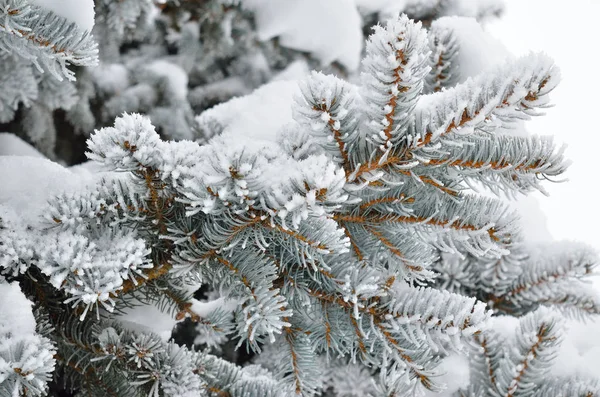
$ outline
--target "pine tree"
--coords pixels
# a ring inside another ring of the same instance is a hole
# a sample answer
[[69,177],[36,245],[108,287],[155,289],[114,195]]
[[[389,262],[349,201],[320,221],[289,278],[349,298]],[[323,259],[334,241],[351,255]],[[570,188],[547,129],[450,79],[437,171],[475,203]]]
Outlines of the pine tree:
[[[60,380],[59,387],[94,396],[158,396],[417,395],[426,390],[439,391],[439,363],[453,353],[467,354],[472,365],[470,385],[456,395],[531,396],[593,395],[600,392],[596,379],[547,379],[547,372],[561,339],[561,317],[552,307],[579,318],[599,313],[598,297],[581,287],[598,260],[585,246],[560,245],[552,256],[527,246],[520,235],[518,220],[504,201],[478,195],[473,185],[501,194],[525,193],[542,188],[541,180],[562,175],[568,163],[550,137],[506,135],[501,126],[529,117],[548,104],[548,95],[558,82],[558,70],[547,56],[532,54],[455,85],[453,37],[445,32],[428,34],[421,26],[404,15],[374,29],[367,44],[358,85],[315,71],[302,83],[293,108],[294,121],[280,127],[275,137],[224,128],[206,143],[162,140],[148,117],[126,113],[89,137],[87,156],[108,171],[75,190],[53,197],[44,210],[42,225],[24,223],[12,207],[0,204],[0,261],[2,298],[11,297],[27,315],[27,326],[21,335],[1,316],[0,391],[7,395],[44,395],[47,379]],[[117,313],[145,306],[157,306],[177,319],[196,322],[201,352],[166,341],[155,333],[129,325]],[[230,342],[251,353],[249,366],[240,367],[219,356],[219,347]],[[493,326],[501,314],[520,316],[515,339],[498,334]],[[207,292],[204,302],[193,297],[200,284]],[[29,310],[25,296],[36,304]]]

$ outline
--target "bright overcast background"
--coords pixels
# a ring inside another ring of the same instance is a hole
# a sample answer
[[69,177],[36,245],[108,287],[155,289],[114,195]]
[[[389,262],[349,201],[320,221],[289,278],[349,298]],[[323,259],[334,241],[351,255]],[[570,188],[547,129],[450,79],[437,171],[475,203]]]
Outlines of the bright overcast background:
[[567,172],[568,182],[557,184],[546,184],[550,197],[539,196],[540,205],[547,217],[549,230],[555,239],[573,239],[589,243],[600,251],[600,160],[600,21],[600,0],[506,0],[507,10],[500,20],[488,25],[487,30],[501,41],[512,52],[518,55],[526,53],[531,50],[547,52],[561,69],[562,81],[550,96],[555,107],[546,110],[546,115],[527,122],[527,128],[531,134],[554,135],[558,141],[568,144],[566,155],[574,162]]

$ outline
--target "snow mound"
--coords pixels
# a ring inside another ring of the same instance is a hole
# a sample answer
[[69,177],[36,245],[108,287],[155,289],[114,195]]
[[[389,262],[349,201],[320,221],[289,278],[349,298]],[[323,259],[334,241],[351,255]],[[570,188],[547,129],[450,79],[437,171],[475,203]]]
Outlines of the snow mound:
[[161,311],[158,307],[152,304],[146,304],[133,307],[123,308],[121,312],[114,316],[115,320],[119,322],[124,328],[131,331],[143,333],[150,332],[158,334],[165,343],[171,338],[172,331],[178,321],[173,318],[169,313]]
[[42,158],[46,158],[41,153],[32,146],[15,135],[10,133],[0,133],[0,156],[6,156],[10,155],[15,156],[28,156]]
[[22,335],[35,334],[36,328],[36,323],[32,311],[32,303],[25,296],[20,289],[18,283],[8,283],[0,281],[0,308],[0,335]]
[[96,85],[101,92],[106,95],[113,95],[130,86],[131,84],[128,70],[123,64],[113,63],[102,63],[94,68],[90,68],[90,72]]
[[44,158],[24,156],[0,156],[0,187],[0,205],[10,208],[20,220],[32,226],[37,225],[46,206],[47,200],[53,196],[66,191],[74,191],[84,188],[92,179],[92,174],[74,173],[58,164]]
[[557,365],[554,366],[552,371],[555,375],[562,376],[570,376],[577,375],[591,377],[597,377],[600,373],[600,345],[597,338],[600,334],[600,319],[586,324],[570,320],[567,324],[568,330],[565,338],[562,344],[557,358],[556,359]]
[[[230,141],[231,145],[239,148],[258,149],[265,146],[276,145],[276,136],[282,127],[292,121],[292,107],[294,95],[300,92],[297,81],[293,80],[282,80],[267,84],[256,90],[252,94],[234,99],[216,106],[204,112],[195,119],[201,129],[208,130],[211,135],[221,134],[222,139]],[[243,136],[239,135],[242,130]]]
[[306,61],[301,59],[302,60],[297,60],[288,65],[284,70],[280,72],[271,79],[271,81],[301,80],[306,78],[310,74],[310,70],[308,65]]
[[446,389],[440,393],[428,391],[425,393],[425,397],[450,397],[455,396],[460,389],[466,389],[469,384],[470,371],[468,358],[460,354],[453,354],[443,359],[437,369],[441,374],[437,379],[437,383],[445,385]]
[[338,61],[351,70],[356,70],[359,65],[363,41],[361,18],[353,0],[280,0],[276,1],[264,0],[241,0],[242,5],[253,12],[255,16],[259,38],[264,41],[278,37],[282,45],[296,50],[310,52],[325,65]]

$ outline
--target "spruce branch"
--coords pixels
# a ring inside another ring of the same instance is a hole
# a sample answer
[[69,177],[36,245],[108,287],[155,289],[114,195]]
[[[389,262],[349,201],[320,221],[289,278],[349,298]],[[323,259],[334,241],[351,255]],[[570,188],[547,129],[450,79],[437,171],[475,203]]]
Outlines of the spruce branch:
[[357,93],[355,88],[341,79],[319,73],[313,72],[308,80],[301,84],[302,95],[296,98],[297,106],[294,107],[295,118],[300,125],[304,125],[312,130],[312,135],[317,141],[345,171],[347,178],[351,171],[352,163],[349,156],[357,142],[358,137],[357,122],[355,117]]
[[527,192],[534,188],[545,192],[539,181],[562,175],[569,163],[564,157],[564,147],[557,150],[551,137],[502,137],[485,136],[465,138],[460,146],[451,145],[437,153],[419,154],[420,165],[415,167],[414,172],[419,173],[421,167],[435,167],[442,173],[460,174],[463,178],[482,183],[493,191],[520,192]]
[[436,21],[434,21],[431,26],[428,33],[429,37],[429,45],[432,50],[429,59],[429,64],[431,69],[425,80],[424,92],[428,94],[434,92],[439,92],[443,89],[452,87],[458,82],[460,75],[460,71],[456,64],[456,60],[459,50],[458,44],[454,32]]
[[[424,96],[416,111],[415,124],[411,126],[409,134],[416,148],[424,147],[441,139],[449,134],[468,135],[479,129],[485,131],[492,131],[504,122],[536,115],[535,108],[547,107],[549,102],[547,95],[555,88],[560,78],[559,71],[550,59],[540,54],[530,54],[487,73],[478,76],[441,93]],[[493,121],[497,118],[501,123]]]
[[[387,171],[395,169],[404,172],[420,164],[426,164],[432,160],[436,161],[435,155],[455,152],[460,150],[473,151],[474,142],[468,139],[477,139],[477,144],[484,144],[493,139],[486,135],[505,123],[515,119],[523,119],[535,114],[535,108],[548,106],[547,94],[556,86],[559,77],[558,71],[546,57],[534,55],[522,58],[489,74],[484,74],[443,92],[422,96],[414,109],[414,116],[399,135],[398,141],[391,152],[377,156],[356,167],[351,176],[353,181],[370,175],[377,180]],[[459,167],[468,165],[477,166],[478,161],[459,161],[458,157],[454,166]],[[499,159],[496,166],[501,169],[505,164]],[[479,167],[490,163],[482,162]]]
[[367,107],[368,128],[374,143],[378,144],[381,151],[385,152],[391,149],[401,135],[400,131],[405,127],[410,120],[410,116],[423,89],[423,79],[429,70],[426,62],[428,53],[427,38],[425,31],[421,28],[421,24],[410,20],[405,14],[396,20],[388,22],[386,27],[376,26],[366,45],[366,56],[363,61],[362,86],[363,90],[362,94],[366,101]]
[[65,19],[53,13],[35,5],[30,5],[27,0],[5,0],[0,9],[0,48],[6,51],[15,53],[33,63],[40,72],[46,70],[60,81],[65,77],[69,80],[75,80],[74,72],[68,69],[68,65],[87,66],[95,66],[98,62],[98,53],[97,46],[89,32],[82,32],[75,23],[70,23]]
[[564,395],[570,395],[586,397],[594,397],[600,395],[600,385],[597,380],[589,379],[584,377],[564,378],[556,378],[548,379],[531,395],[534,397],[540,397],[544,396],[553,397],[558,397]]
[[517,345],[502,362],[498,376],[497,387],[501,396],[512,397],[529,394],[538,387],[536,380],[540,379],[547,370],[556,353],[555,347],[561,342],[561,319],[545,311],[541,310],[531,313],[520,319],[517,337]]
[[500,295],[492,298],[495,307],[502,311],[509,313],[520,314],[533,310],[539,306],[554,306],[568,314],[578,318],[584,318],[600,313],[600,297],[586,283],[586,278],[592,276],[597,265],[597,258],[595,252],[583,245],[562,243],[553,245],[553,247],[541,246],[533,247],[526,261],[528,265],[511,286]]

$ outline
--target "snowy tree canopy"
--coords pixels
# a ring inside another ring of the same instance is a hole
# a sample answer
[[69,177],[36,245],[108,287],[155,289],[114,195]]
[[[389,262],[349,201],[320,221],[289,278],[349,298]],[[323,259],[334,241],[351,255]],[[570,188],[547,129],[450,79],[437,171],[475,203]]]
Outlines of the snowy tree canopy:
[[[547,55],[533,53],[514,59],[476,21],[501,13],[499,1],[307,1],[285,0],[276,5],[261,0],[157,1],[143,0],[71,2],[5,0],[0,16],[0,118],[3,131],[0,137],[0,396],[62,395],[256,397],[315,396],[537,396],[594,395],[600,388],[592,353],[582,354],[588,340],[566,327],[600,315],[600,294],[588,285],[597,268],[598,254],[584,244],[533,240],[510,199],[544,189],[549,181],[561,178],[571,162],[552,137],[526,133],[523,126],[550,105],[550,94],[560,81],[560,70]],[[578,359],[580,365],[564,368],[569,359]]]

